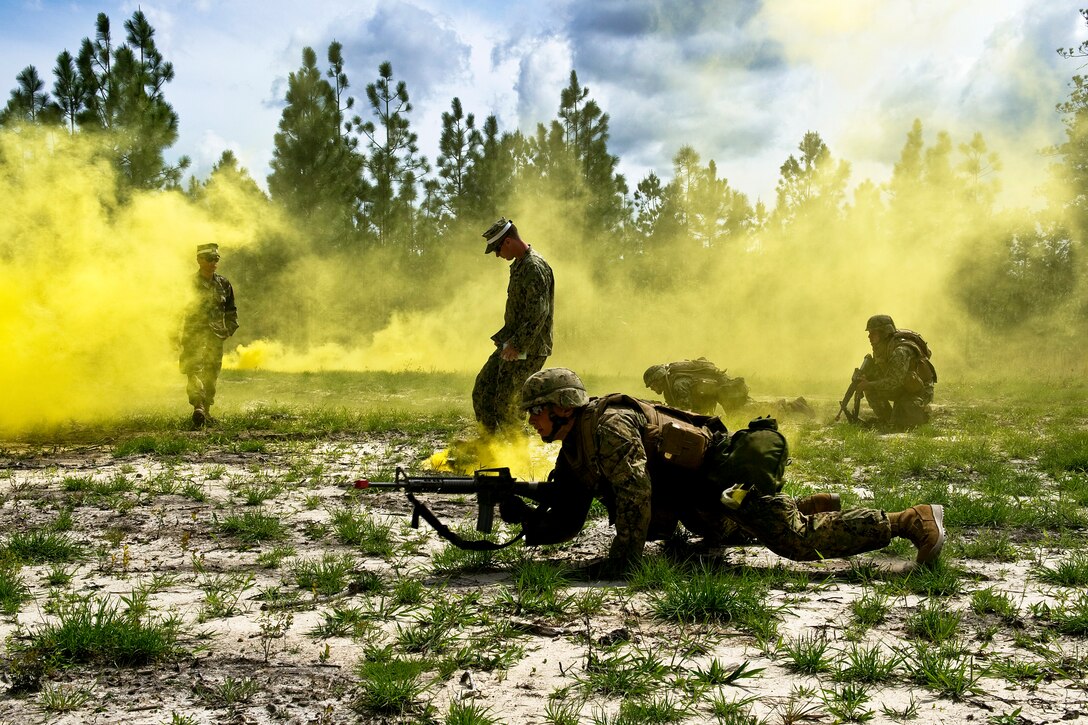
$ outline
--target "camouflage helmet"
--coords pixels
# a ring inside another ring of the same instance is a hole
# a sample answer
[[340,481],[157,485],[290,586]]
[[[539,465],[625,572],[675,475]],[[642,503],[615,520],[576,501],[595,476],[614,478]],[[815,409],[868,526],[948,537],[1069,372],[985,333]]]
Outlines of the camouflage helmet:
[[879,314],[873,316],[868,319],[866,327],[866,332],[876,330],[885,334],[889,334],[895,331],[896,329],[893,319],[888,315]]
[[575,408],[584,406],[590,401],[581,379],[571,370],[566,368],[546,368],[535,373],[526,380],[522,388],[521,405],[523,411],[537,405],[551,404]]
[[647,387],[653,388],[655,383],[663,382],[667,375],[667,367],[664,365],[655,365],[648,367],[643,376],[644,384]]

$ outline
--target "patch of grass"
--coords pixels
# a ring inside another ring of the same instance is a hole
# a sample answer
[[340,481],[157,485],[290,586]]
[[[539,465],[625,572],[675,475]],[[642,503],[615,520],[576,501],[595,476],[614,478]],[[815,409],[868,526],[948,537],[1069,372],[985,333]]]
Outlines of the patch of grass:
[[583,671],[577,675],[575,679],[586,694],[598,694],[610,697],[633,698],[645,698],[656,691],[660,679],[668,674],[669,670],[659,659],[647,652],[632,652],[616,654],[599,654],[590,649],[587,653]]
[[331,595],[338,594],[346,588],[349,580],[349,576],[354,568],[354,561],[350,555],[326,553],[318,560],[307,559],[295,561],[291,566],[291,571],[299,588],[325,595]]
[[287,545],[278,545],[267,551],[264,551],[257,555],[257,563],[262,567],[268,569],[276,569],[284,559],[295,556],[296,552],[295,546]]
[[61,667],[91,663],[115,666],[138,666],[158,661],[179,652],[180,620],[174,618],[158,619],[136,616],[131,612],[120,608],[118,604],[104,598],[99,600],[83,599],[61,603],[56,620],[47,622],[28,634],[28,643],[18,647],[37,652],[54,664]]
[[889,610],[888,597],[883,594],[867,588],[861,597],[852,601],[850,607],[855,623],[859,628],[867,629],[884,621]]
[[330,611],[323,613],[323,621],[308,632],[311,637],[322,639],[332,637],[357,637],[365,634],[369,627],[370,618],[365,610],[353,607],[333,607]]
[[529,559],[524,559],[516,564],[513,571],[514,589],[506,587],[500,588],[497,600],[500,607],[516,615],[531,615],[554,616],[562,615],[570,608],[573,597],[561,591],[568,584],[565,567]]
[[76,561],[83,555],[83,548],[70,540],[67,536],[43,529],[33,529],[25,531],[16,531],[11,534],[4,546],[4,552],[15,560],[29,564],[60,563]]
[[897,671],[902,659],[902,654],[890,653],[886,654],[879,646],[867,647],[855,643],[843,652],[845,662],[841,662],[838,670],[835,674],[835,680],[846,682],[856,682],[874,684],[892,682],[896,677]]
[[274,499],[284,491],[281,485],[270,483],[251,483],[239,487],[235,493],[244,500],[244,505],[249,506],[257,506],[261,505],[266,501]]
[[697,667],[694,671],[697,680],[710,686],[717,686],[732,685],[741,680],[758,676],[766,668],[749,668],[750,661],[745,661],[733,667],[725,666],[718,658],[713,658],[705,669]]
[[1054,585],[1071,587],[1088,585],[1088,552],[1082,551],[1076,551],[1065,559],[1052,566],[1037,562],[1032,566],[1032,575],[1040,581]]
[[240,612],[239,602],[244,591],[253,585],[255,578],[253,574],[245,572],[228,575],[204,575],[198,586],[204,593],[204,599],[200,615],[201,621],[232,616]]
[[1007,531],[1001,529],[986,527],[977,531],[974,539],[967,541],[961,539],[948,549],[954,549],[953,557],[989,561],[1010,562],[1018,560],[1018,553],[1011,541]]
[[952,596],[958,594],[962,588],[959,571],[952,567],[942,558],[928,566],[920,566],[913,569],[907,576],[885,582],[880,588],[884,592],[897,595],[912,594],[931,596]]
[[959,625],[962,620],[962,614],[958,612],[949,610],[945,604],[934,600],[928,600],[906,619],[906,631],[915,637],[931,642],[940,643],[955,639],[958,634]]
[[1053,474],[1068,471],[1088,472],[1088,431],[1074,428],[1055,430],[1039,458],[1039,464],[1042,469]]
[[47,712],[61,713],[77,711],[84,706],[94,694],[93,688],[68,685],[56,685],[48,683],[43,686],[38,698],[38,704],[41,709]]
[[860,684],[851,682],[836,688],[823,690],[822,698],[828,713],[835,717],[837,722],[865,722],[872,719],[875,712],[865,707],[871,698],[866,688]]
[[751,713],[751,705],[759,699],[755,695],[739,699],[734,698],[728,700],[720,693],[715,695],[711,702],[711,712],[715,717],[719,725],[760,725],[765,722],[758,719]]
[[728,623],[757,634],[767,634],[777,628],[776,608],[767,606],[767,582],[747,569],[736,573],[720,573],[703,566],[687,579],[669,582],[661,591],[650,592],[650,605],[656,618],[670,621],[696,623]]
[[232,536],[245,543],[257,543],[265,541],[277,541],[286,537],[287,531],[278,517],[266,513],[261,509],[246,511],[240,514],[234,513],[227,516],[219,525],[220,531],[228,536]]
[[443,721],[443,725],[498,725],[499,721],[492,717],[491,709],[472,703],[459,702],[451,701]]
[[365,660],[356,667],[356,673],[359,677],[358,689],[354,703],[355,709],[363,713],[378,715],[401,715],[421,711],[419,699],[428,688],[423,681],[422,674],[428,667],[424,661],[395,658],[383,658],[379,660]]
[[18,612],[24,603],[32,598],[30,591],[20,575],[18,566],[11,563],[0,564],[0,610],[3,614],[12,615]]
[[212,707],[225,707],[229,708],[248,703],[261,689],[261,685],[255,678],[247,677],[235,678],[229,675],[220,682],[209,684],[199,681],[193,686],[193,691],[203,702]]
[[1043,618],[1049,620],[1060,633],[1077,636],[1088,636],[1088,592],[1081,592],[1078,596],[1066,604],[1048,608],[1041,613]]
[[947,643],[938,646],[919,644],[910,650],[903,653],[904,668],[910,680],[956,700],[962,700],[968,695],[980,693],[978,682],[982,674],[971,656],[963,653],[960,647]]
[[393,538],[391,526],[381,522],[368,514],[344,507],[331,510],[332,527],[338,540],[345,545],[358,546],[365,554],[384,557],[390,556],[393,551]]
[[118,458],[136,455],[145,455],[176,456],[191,452],[196,449],[189,437],[179,431],[164,431],[159,433],[132,436],[125,438],[113,446],[113,455]]
[[1006,594],[998,592],[992,587],[973,592],[971,600],[971,610],[980,615],[994,614],[1001,618],[1006,624],[1013,624],[1019,621],[1019,610],[1011,598]]
[[617,725],[655,725],[681,722],[694,713],[694,708],[689,704],[677,701],[667,692],[658,697],[638,698],[623,701],[613,722]]
[[821,633],[803,634],[782,644],[782,649],[790,661],[786,665],[788,669],[801,674],[814,675],[830,670],[830,661],[827,656],[829,649],[829,644],[825,635]]

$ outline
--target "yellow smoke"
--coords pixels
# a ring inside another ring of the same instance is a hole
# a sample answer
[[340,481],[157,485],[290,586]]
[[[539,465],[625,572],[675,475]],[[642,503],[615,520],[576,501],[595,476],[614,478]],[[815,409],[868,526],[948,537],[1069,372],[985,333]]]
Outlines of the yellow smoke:
[[0,131],[0,136],[0,257],[0,380],[4,381],[4,398],[0,408],[0,431],[20,430],[35,425],[123,414],[158,400],[168,380],[184,405],[184,387],[172,341],[195,274],[195,246],[202,242],[219,241],[226,262],[234,249],[252,242],[254,230],[224,216],[216,217],[178,192],[137,192],[123,204],[116,196],[117,177],[91,139],[71,136],[60,130],[21,129]]

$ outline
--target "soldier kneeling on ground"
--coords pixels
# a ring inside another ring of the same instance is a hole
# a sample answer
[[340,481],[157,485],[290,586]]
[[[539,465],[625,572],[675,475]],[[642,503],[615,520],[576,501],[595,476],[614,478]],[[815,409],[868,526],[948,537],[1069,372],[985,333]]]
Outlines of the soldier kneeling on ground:
[[800,500],[781,493],[781,481],[789,450],[773,419],[757,419],[745,430],[729,435],[720,419],[671,409],[621,394],[590,398],[577,374],[567,368],[548,368],[531,375],[523,386],[521,399],[530,423],[545,442],[563,442],[548,484],[539,494],[540,505],[533,507],[514,495],[500,503],[500,514],[506,522],[521,524],[527,546],[554,544],[572,539],[583,528],[593,499],[602,501],[616,530],[603,573],[620,575],[641,556],[646,542],[670,537],[680,522],[691,532],[712,542],[737,529],[783,557],[799,561],[845,557],[886,547],[894,536],[909,539],[917,548],[917,563],[928,564],[937,560],[945,540],[942,505],[919,505],[897,512],[858,508],[840,512],[838,497],[827,493]]
[[937,377],[935,369],[930,361],[931,350],[919,334],[910,330],[898,329],[889,315],[874,315],[867,320],[866,330],[872,349],[872,356],[867,356],[860,369],[857,390],[862,393],[876,417],[875,427],[892,431],[905,431],[930,421],[930,409]]

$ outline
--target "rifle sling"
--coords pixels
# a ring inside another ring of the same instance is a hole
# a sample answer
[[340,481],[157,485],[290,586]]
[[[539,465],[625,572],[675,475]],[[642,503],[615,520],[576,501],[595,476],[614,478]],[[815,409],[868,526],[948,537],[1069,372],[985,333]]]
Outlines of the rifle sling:
[[436,532],[439,536],[461,549],[477,551],[496,551],[510,546],[523,538],[524,532],[520,533],[511,540],[501,544],[482,539],[472,540],[463,538],[441,522],[437,517],[425,504],[421,502],[411,493],[406,493],[407,497],[413,506],[413,518],[417,516],[422,517]]

